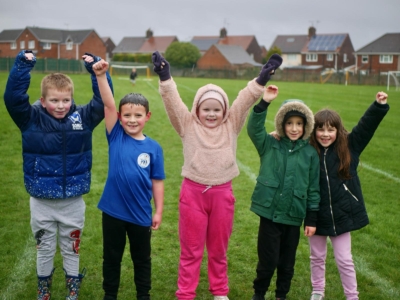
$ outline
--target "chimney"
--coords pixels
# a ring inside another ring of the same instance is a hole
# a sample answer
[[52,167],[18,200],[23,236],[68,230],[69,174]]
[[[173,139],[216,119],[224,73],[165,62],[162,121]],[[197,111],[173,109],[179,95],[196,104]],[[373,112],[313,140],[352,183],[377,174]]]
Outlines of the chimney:
[[309,40],[314,37],[316,36],[316,28],[312,26],[310,28],[309,26],[308,35]]
[[224,38],[227,37],[227,30],[224,28],[223,27],[220,31],[220,38]]
[[150,29],[149,28],[146,32],[146,38],[150,38],[153,37],[153,31]]

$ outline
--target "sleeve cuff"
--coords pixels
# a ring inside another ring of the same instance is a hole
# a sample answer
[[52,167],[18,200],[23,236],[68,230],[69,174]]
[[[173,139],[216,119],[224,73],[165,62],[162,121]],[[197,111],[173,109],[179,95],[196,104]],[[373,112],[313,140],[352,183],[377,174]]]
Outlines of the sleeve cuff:
[[259,103],[254,107],[254,112],[259,113],[263,112],[267,109],[270,104],[271,103],[264,101],[262,98]]
[[316,227],[317,218],[318,212],[316,211],[307,211],[306,216],[304,222],[304,224],[305,226]]

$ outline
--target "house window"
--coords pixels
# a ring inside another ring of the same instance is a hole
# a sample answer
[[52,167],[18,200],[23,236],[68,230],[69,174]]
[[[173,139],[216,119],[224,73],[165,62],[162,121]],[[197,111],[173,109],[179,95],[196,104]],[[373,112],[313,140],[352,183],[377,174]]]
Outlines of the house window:
[[46,42],[41,45],[43,45],[43,49],[46,50],[50,50],[51,48],[51,43]]
[[25,49],[25,41],[20,41],[20,49]]
[[28,43],[28,49],[35,49],[35,41],[34,40],[30,40]]
[[297,55],[295,54],[288,54],[287,56],[287,60],[290,61],[296,61],[297,59]]
[[316,62],[318,59],[318,55],[316,54],[306,54],[306,61],[309,62]]
[[73,48],[73,42],[70,40],[69,39],[66,43],[66,50],[72,50]]
[[327,54],[327,56],[326,60],[329,61],[333,61],[333,55],[334,54],[331,53]]
[[15,42],[11,42],[10,45],[10,49],[17,49],[17,43]]
[[368,55],[362,55],[361,58],[361,63],[366,64],[364,63],[368,63]]
[[379,58],[379,62],[383,64],[386,64],[393,63],[393,55],[380,55]]
[[347,56],[347,55],[345,52],[343,55],[343,62],[347,62],[348,61]]

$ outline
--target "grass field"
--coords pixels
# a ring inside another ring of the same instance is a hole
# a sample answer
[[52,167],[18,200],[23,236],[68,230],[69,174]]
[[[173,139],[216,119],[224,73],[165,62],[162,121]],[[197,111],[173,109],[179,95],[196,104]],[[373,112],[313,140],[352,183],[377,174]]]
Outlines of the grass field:
[[[371,225],[352,234],[352,249],[356,267],[361,300],[400,299],[400,228],[399,224],[400,210],[399,192],[400,174],[399,152],[400,140],[400,91],[389,91],[390,111],[379,127],[372,141],[362,155],[359,172]],[[35,243],[30,229],[29,198],[23,185],[20,132],[11,119],[2,100],[0,106],[0,175],[0,299],[34,299],[36,295],[36,256]],[[165,189],[165,208],[161,228],[153,233],[152,246],[153,279],[152,300],[173,299],[176,287],[179,246],[177,233],[178,197],[181,180],[182,153],[181,142],[168,120],[158,92],[158,82],[156,78],[149,82],[139,77],[134,88],[126,78],[113,77],[116,102],[129,92],[140,92],[149,99],[152,116],[145,129],[145,133],[158,141],[164,148],[166,174]],[[249,211],[250,197],[254,187],[259,165],[257,154],[244,129],[238,140],[237,159],[242,174],[233,181],[236,203],[234,228],[228,251],[230,288],[229,299],[234,300],[251,299],[256,262],[256,241],[258,226],[258,217]],[[84,197],[86,204],[86,221],[81,246],[81,267],[87,267],[87,275],[83,282],[80,295],[81,300],[102,299],[102,247],[101,214],[97,207],[107,175],[108,162],[104,123],[94,131],[93,142],[94,159],[91,192]],[[375,98],[376,92],[386,88],[373,86],[348,86],[279,82],[272,82],[280,87],[279,97],[271,104],[267,120],[267,130],[273,130],[273,117],[279,106],[285,99],[296,98],[304,100],[314,112],[324,107],[333,108],[340,113],[348,130],[352,128]],[[288,299],[309,299],[311,293],[308,241],[302,236],[298,250],[294,277]],[[233,102],[239,90],[246,85],[247,81],[175,78],[182,98],[190,108],[198,87],[210,82],[221,85]],[[337,300],[345,299],[330,246],[327,264],[327,276],[326,299]],[[135,299],[132,267],[129,252],[125,251],[123,262],[119,299]],[[80,104],[85,103],[92,97],[89,75],[71,75],[75,84],[75,101]],[[59,250],[56,255],[52,299],[65,299],[64,277]],[[212,299],[208,289],[206,265],[203,260],[201,276],[196,299]],[[40,96],[39,87],[43,74],[33,73],[30,91],[31,103]],[[0,94],[3,95],[8,73],[0,73]],[[271,283],[272,292],[267,293],[267,299],[274,299],[274,282]]]

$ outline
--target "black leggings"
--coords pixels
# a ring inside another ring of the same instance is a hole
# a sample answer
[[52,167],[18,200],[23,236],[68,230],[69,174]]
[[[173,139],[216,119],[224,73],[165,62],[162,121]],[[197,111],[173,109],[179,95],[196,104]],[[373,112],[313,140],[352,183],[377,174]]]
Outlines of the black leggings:
[[103,240],[103,287],[106,296],[117,297],[120,282],[121,264],[122,259],[126,243],[126,235],[128,235],[130,246],[130,251],[134,269],[134,281],[136,286],[137,298],[149,299],[149,292],[151,288],[151,228],[137,225],[115,218],[103,213],[102,216]]
[[260,217],[260,221],[258,237],[258,254],[257,277],[254,281],[253,287],[256,293],[262,294],[264,295],[270,286],[270,282],[274,274],[275,269],[277,269],[277,275],[275,296],[278,298],[285,298],[290,289],[291,281],[294,274],[294,269],[297,246],[298,246],[300,235],[300,226],[284,225],[286,224],[275,223],[268,219]]

